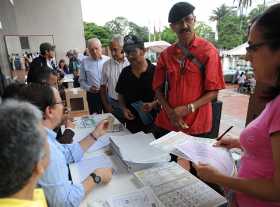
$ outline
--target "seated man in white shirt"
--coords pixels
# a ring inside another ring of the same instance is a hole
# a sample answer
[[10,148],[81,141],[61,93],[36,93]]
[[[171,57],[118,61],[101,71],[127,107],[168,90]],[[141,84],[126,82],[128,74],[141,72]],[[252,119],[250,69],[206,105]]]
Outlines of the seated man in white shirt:
[[101,168],[96,170],[80,184],[74,185],[69,178],[69,170],[67,165],[71,163],[80,161],[84,152],[104,134],[105,134],[108,128],[108,121],[106,120],[101,121],[92,132],[78,143],[70,144],[60,144],[56,139],[56,133],[52,130],[61,123],[63,115],[63,103],[57,89],[48,85],[36,84],[32,84],[24,87],[18,93],[17,98],[29,101],[40,108],[43,113],[43,126],[44,126],[48,136],[48,141],[50,148],[50,158],[49,165],[44,174],[39,181],[39,185],[44,189],[49,206],[58,207],[79,206],[82,200],[88,192],[89,193],[97,184],[106,184],[111,180],[112,174],[112,168]]
[[108,113],[113,113],[115,117],[117,117],[122,123],[123,119],[123,113],[118,101],[118,95],[116,91],[115,90],[118,79],[121,72],[123,68],[128,66],[130,64],[126,57],[125,57],[123,49],[123,43],[124,45],[123,37],[119,35],[117,35],[112,38],[110,45],[110,49],[112,57],[112,58],[105,62],[103,66],[102,73],[100,92],[102,103],[103,103],[104,111]]

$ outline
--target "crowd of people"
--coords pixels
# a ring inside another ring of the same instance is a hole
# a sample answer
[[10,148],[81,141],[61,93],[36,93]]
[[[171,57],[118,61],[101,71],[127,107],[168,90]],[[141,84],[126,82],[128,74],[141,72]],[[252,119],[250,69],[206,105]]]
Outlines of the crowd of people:
[[[114,114],[133,133],[141,131],[152,133],[158,138],[172,131],[180,131],[194,136],[205,137],[213,128],[213,120],[215,115],[212,111],[212,103],[217,99],[218,91],[225,88],[220,57],[217,49],[211,43],[195,34],[194,28],[196,21],[194,6],[186,2],[178,2],[169,11],[168,21],[172,30],[177,35],[177,41],[161,53],[155,67],[145,56],[146,51],[142,38],[131,34],[124,37],[117,35],[112,38],[110,44],[111,58],[102,54],[102,44],[98,38],[89,39],[87,45],[88,54],[80,59],[76,51],[68,51],[69,65],[62,58],[57,67],[53,65],[55,46],[44,42],[40,46],[40,55],[31,61],[26,83],[9,85],[2,96],[3,102],[0,106],[0,192],[0,206],[45,206],[33,196],[35,187],[43,188],[49,207],[78,206],[86,195],[96,186],[109,183],[112,177],[112,168],[100,168],[94,171],[81,184],[72,184],[68,164],[80,161],[86,150],[107,132],[109,120],[102,120],[92,132],[79,142],[73,144],[74,125],[64,112],[61,89],[58,85],[58,79],[64,75],[73,73],[76,86],[86,90],[90,114],[108,112]],[[241,148],[244,152],[235,176],[226,176],[210,165],[199,163],[190,165],[190,172],[211,185],[215,184],[226,189],[224,193],[232,206],[247,207],[271,207],[280,205],[280,89],[280,3],[269,8],[250,25],[246,58],[251,62],[257,81],[264,82],[270,86],[266,92],[267,105],[263,112],[243,130],[239,140],[227,137],[215,143],[216,147]],[[178,158],[173,155],[171,161],[179,162]],[[62,123],[67,130],[61,133]]]

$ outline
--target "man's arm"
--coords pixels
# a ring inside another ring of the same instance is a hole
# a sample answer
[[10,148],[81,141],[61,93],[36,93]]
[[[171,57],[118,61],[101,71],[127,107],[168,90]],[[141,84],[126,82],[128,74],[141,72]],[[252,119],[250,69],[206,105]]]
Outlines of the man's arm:
[[108,120],[104,119],[106,120],[101,121],[91,133],[79,142],[80,145],[84,152],[88,150],[89,147],[93,144],[103,135],[107,132],[109,123]]
[[102,103],[105,109],[105,112],[110,113],[112,112],[112,108],[110,104],[108,103],[108,99],[107,86],[105,85],[101,85],[100,88],[100,94]]
[[[101,184],[105,184],[109,183],[112,177],[112,168],[99,168],[94,171],[95,174],[101,177]],[[83,182],[82,184],[84,188],[86,194],[87,194],[92,191],[92,189],[98,184],[96,184],[91,176],[88,176]]]
[[[196,110],[202,106],[216,99],[218,95],[218,91],[209,91],[205,93],[205,94],[195,101],[189,104],[193,104],[194,110]],[[187,114],[191,112],[192,111],[189,111],[187,104],[183,105],[182,105],[175,108],[175,113],[179,116],[183,117],[187,115]]]
[[105,109],[105,112],[109,112],[110,113],[112,112],[112,108],[110,104],[108,102],[108,94],[107,90],[108,90],[107,86],[109,79],[108,81],[107,71],[110,70],[109,65],[110,67],[109,61],[111,60],[107,61],[103,64],[101,79],[100,94],[102,103]]
[[157,88],[155,91],[156,98],[157,98],[163,109],[166,113],[173,126],[180,129],[181,128],[183,129],[188,128],[188,127],[184,121],[183,121],[182,117],[175,113],[175,110],[171,107],[170,106],[164,96],[162,92],[160,91],[162,90],[161,88]]
[[85,69],[84,66],[84,59],[81,65],[79,80],[81,87],[82,88],[87,91],[90,91],[91,86],[87,84],[86,75]]
[[118,101],[120,105],[121,109],[122,107],[124,117],[129,120],[133,120],[135,117],[131,111],[126,107],[126,105],[123,95],[119,94],[118,95]]

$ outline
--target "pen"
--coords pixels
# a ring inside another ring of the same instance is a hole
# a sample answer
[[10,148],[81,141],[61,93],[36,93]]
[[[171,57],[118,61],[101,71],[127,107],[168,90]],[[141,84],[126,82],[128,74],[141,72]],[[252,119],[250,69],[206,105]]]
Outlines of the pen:
[[234,127],[232,126],[229,127],[229,128],[216,139],[218,141],[228,132]]

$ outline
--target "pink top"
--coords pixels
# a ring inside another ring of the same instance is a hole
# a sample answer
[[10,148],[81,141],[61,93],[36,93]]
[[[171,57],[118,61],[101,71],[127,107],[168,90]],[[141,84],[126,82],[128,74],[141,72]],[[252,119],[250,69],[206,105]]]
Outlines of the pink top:
[[[280,131],[280,95],[267,104],[263,112],[253,121],[243,131],[240,136],[240,143],[244,151],[244,155],[241,159],[240,166],[238,173],[239,177],[251,179],[260,178],[268,179],[273,177],[275,170],[275,162],[274,164],[272,149],[270,135],[275,132]],[[280,206],[280,203],[274,203],[262,201],[255,198],[239,192],[236,192],[236,199],[239,207],[269,207]]]

